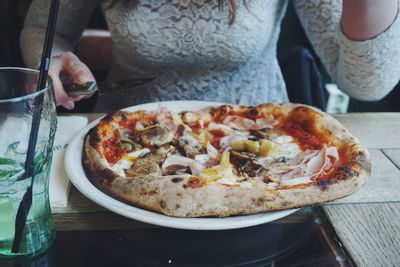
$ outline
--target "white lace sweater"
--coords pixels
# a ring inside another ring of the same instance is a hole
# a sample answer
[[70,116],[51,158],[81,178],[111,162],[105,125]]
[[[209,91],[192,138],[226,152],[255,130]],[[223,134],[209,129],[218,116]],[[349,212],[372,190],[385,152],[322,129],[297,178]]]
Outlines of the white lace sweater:
[[[158,77],[156,83],[144,88],[121,93],[120,97],[106,98],[99,98],[96,110],[107,111],[131,105],[162,100],[204,100],[243,104],[259,104],[264,102],[288,100],[283,80],[276,56],[276,50],[281,21],[286,9],[287,1],[281,0],[249,0],[249,11],[240,3],[234,25],[228,26],[228,8],[218,9],[216,0],[141,0],[136,8],[128,9],[118,5],[105,11],[105,16],[112,35],[113,53],[113,63],[108,79],[116,80],[140,77]],[[388,93],[398,81],[400,76],[400,21],[399,16],[387,30],[371,40],[363,41],[351,41],[341,32],[340,21],[342,4],[340,0],[295,0],[295,6],[307,34],[323,62],[340,89],[355,98],[369,100],[379,99]],[[98,0],[62,0],[60,7],[60,12],[54,47],[54,54],[73,50],[73,45],[80,36]],[[34,0],[27,16],[21,39],[21,45],[26,64],[30,67],[37,66],[41,52],[50,0]]]

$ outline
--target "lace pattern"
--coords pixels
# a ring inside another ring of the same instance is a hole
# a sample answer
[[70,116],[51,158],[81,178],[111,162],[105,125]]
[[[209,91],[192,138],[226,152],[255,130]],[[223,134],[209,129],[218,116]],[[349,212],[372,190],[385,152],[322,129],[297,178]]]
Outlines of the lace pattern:
[[[141,77],[158,76],[157,81],[150,86],[122,93],[113,99],[120,99],[114,102],[100,98],[97,105],[97,111],[108,111],[131,105],[154,101],[186,99],[208,100],[242,104],[258,104],[271,101],[288,101],[285,86],[276,57],[276,47],[282,18],[286,9],[287,1],[279,0],[249,0],[249,11],[239,2],[235,24],[228,26],[228,8],[219,11],[216,0],[141,0],[135,10],[118,5],[104,11],[112,35],[113,45],[113,65],[108,78],[114,80]],[[328,69],[342,89],[354,97],[363,98],[372,98],[389,91],[399,75],[399,67],[394,67],[400,56],[397,46],[400,40],[398,18],[389,30],[372,40],[361,42],[350,41],[340,32],[341,1],[325,0],[299,0],[294,2],[299,15],[313,44]],[[64,0],[61,4],[57,38],[55,44],[56,52],[69,50],[80,35],[97,1],[93,0]],[[35,66],[39,59],[41,43],[47,15],[50,0],[34,0],[28,15],[21,41],[24,56],[28,65]],[[377,80],[381,86],[379,91],[374,87]]]
[[340,89],[352,97],[363,100],[377,100],[389,93],[398,82],[400,78],[400,64],[398,64],[400,57],[400,50],[398,45],[400,42],[400,23],[399,14],[389,29],[374,38],[364,41],[354,41],[347,38],[342,31],[340,22],[342,7],[342,1],[326,0],[306,0],[302,1],[294,1],[297,11],[308,36],[327,69]]

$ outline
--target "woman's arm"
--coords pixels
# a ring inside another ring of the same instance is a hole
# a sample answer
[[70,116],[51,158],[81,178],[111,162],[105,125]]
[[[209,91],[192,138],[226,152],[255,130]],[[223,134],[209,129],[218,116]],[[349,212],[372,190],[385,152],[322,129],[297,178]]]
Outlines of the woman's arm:
[[343,0],[342,27],[344,33],[349,39],[362,41],[370,39],[385,31],[394,21],[398,12],[398,0],[386,0],[382,1],[372,0]]
[[[53,57],[50,67],[49,72],[53,80],[57,103],[69,109],[74,108],[74,100],[79,100],[80,98],[73,99],[67,95],[63,89],[60,77],[60,72],[66,72],[75,80],[82,83],[88,81],[94,80],[93,76],[88,68],[74,55],[70,51],[74,51],[74,46],[81,35],[92,13],[98,2],[97,0],[64,0],[60,2],[58,18],[52,53]],[[26,65],[31,68],[37,68],[40,61],[45,36],[46,26],[50,4],[51,0],[34,0],[31,5],[25,21],[24,28],[21,34],[20,44]]]
[[[389,93],[399,81],[400,75],[400,19],[398,15],[398,0],[381,1],[367,0],[318,0],[295,0],[294,4],[308,36],[316,51],[333,79],[340,89],[354,98],[365,100],[379,100]],[[380,5],[389,5],[382,8]]]

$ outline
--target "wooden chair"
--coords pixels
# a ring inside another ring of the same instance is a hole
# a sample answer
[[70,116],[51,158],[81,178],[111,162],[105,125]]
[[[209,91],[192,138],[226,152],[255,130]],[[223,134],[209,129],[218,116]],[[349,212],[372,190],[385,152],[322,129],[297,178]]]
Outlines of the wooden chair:
[[80,60],[85,63],[94,74],[97,80],[104,80],[111,66],[112,51],[111,46],[111,36],[109,30],[95,29],[88,29],[84,31],[78,43],[76,50],[76,53]]

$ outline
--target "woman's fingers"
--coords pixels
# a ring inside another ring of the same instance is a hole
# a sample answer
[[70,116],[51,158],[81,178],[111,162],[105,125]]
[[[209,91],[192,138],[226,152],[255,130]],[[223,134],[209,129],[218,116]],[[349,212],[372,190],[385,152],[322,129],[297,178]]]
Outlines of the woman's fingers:
[[57,105],[61,105],[68,109],[73,109],[74,107],[74,102],[72,98],[68,96],[68,94],[64,91],[61,80],[60,79],[60,75],[62,68],[62,61],[61,56],[55,56],[57,57],[53,57],[50,66],[49,71],[49,75],[51,76],[56,99]]
[[76,55],[70,52],[67,52],[62,55],[63,59],[64,57],[63,64],[63,70],[66,71],[75,82],[81,84],[88,82],[95,81],[95,79],[93,75],[87,66],[82,62],[79,59]]
[[66,52],[59,56],[53,57],[53,59],[50,66],[49,73],[53,79],[53,83],[58,106],[61,105],[68,109],[74,109],[74,101],[78,101],[84,98],[86,98],[89,96],[70,97],[65,91],[63,87],[63,82],[68,83],[74,82],[79,84],[91,81],[95,81],[94,76],[86,65],[82,62],[79,59],[76,55],[71,52]]
[[53,85],[55,90],[55,94],[58,106],[59,105],[61,105],[66,108],[70,110],[72,110],[74,107],[74,99],[67,94],[64,90],[60,78],[59,80],[59,76],[55,77],[57,78],[53,78]]

